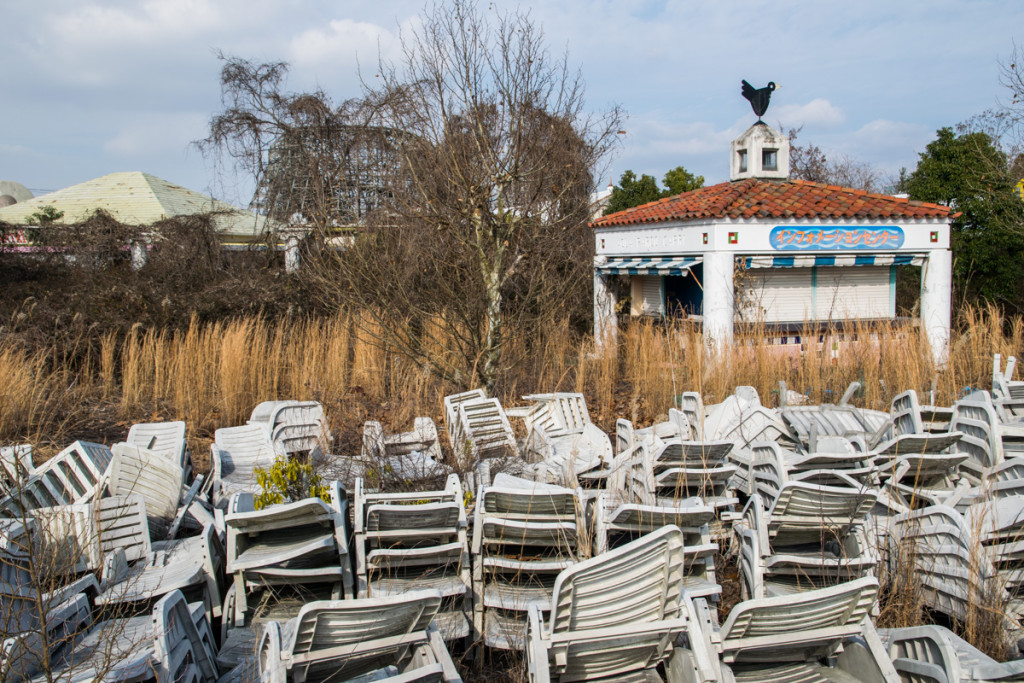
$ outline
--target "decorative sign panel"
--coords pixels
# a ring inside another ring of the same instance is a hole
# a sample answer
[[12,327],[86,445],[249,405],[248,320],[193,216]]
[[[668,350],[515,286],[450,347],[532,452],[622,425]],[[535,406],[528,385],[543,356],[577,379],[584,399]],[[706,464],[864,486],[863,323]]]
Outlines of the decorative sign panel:
[[773,249],[791,251],[832,250],[888,250],[900,248],[904,242],[904,234],[901,228],[896,226],[850,227],[790,226],[776,226],[771,231],[768,239]]

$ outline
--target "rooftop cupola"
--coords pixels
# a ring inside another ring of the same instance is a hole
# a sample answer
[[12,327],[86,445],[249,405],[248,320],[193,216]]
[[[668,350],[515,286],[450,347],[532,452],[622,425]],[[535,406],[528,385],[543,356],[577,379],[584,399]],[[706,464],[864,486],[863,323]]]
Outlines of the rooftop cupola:
[[730,180],[734,181],[751,178],[768,179],[787,179],[789,175],[789,140],[782,134],[759,120],[731,143]]

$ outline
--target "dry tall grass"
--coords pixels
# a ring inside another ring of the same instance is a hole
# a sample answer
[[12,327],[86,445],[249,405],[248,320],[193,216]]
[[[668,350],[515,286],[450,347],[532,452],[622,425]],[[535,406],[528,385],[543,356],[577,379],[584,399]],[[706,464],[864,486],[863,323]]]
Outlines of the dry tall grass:
[[[0,340],[0,440],[62,441],[75,436],[66,429],[103,406],[110,415],[93,420],[98,426],[157,418],[186,420],[192,436],[208,438],[216,428],[244,422],[256,402],[283,397],[321,400],[335,420],[336,430],[357,432],[364,419],[379,419],[397,429],[406,428],[415,414],[441,418],[441,396],[465,388],[447,385],[377,342],[371,333],[359,332],[351,313],[342,312],[331,318],[276,322],[259,317],[202,324],[195,320],[181,332],[135,329],[125,337],[102,335],[97,345],[27,353],[12,340]],[[533,339],[512,339],[507,352],[514,360],[498,380],[499,398],[513,405],[523,393],[579,390],[586,395],[594,420],[611,432],[616,417],[626,416],[639,425],[666,413],[683,390],[700,390],[707,404],[720,401],[738,385],[754,385],[766,405],[776,405],[779,379],[814,402],[835,400],[852,380],[864,385],[855,403],[885,410],[894,395],[913,387],[926,398],[934,387],[934,402],[949,405],[968,387],[989,388],[992,353],[1024,354],[1024,321],[1003,319],[996,308],[966,309],[952,340],[949,362],[942,368],[933,367],[918,328],[893,324],[860,324],[841,331],[802,330],[799,345],[780,346],[764,343],[771,335],[757,325],[738,331],[733,348],[718,357],[704,353],[699,328],[688,322],[634,322],[621,330],[616,353],[598,352],[591,339],[574,333],[566,321],[558,322]],[[431,332],[440,353],[449,353],[455,344],[445,344],[441,323]]]

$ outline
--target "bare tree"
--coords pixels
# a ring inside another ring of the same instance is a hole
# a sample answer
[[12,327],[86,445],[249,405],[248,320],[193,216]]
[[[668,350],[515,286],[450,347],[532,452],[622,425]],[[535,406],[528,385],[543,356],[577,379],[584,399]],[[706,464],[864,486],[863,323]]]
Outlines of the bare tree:
[[802,128],[789,129],[788,136],[791,143],[790,154],[790,178],[829,184],[872,192],[878,191],[882,177],[878,170],[867,163],[858,161],[846,155],[834,156],[830,158],[818,147],[812,144],[802,145],[794,144]]
[[[259,189],[253,204],[282,219],[295,212],[324,238],[317,243],[343,247],[309,254],[308,267],[325,300],[357,310],[364,333],[459,387],[477,383],[491,389],[503,368],[516,361],[507,354],[512,347],[523,348],[543,322],[555,318],[584,319],[588,314],[593,239],[587,227],[594,170],[614,142],[621,116],[617,109],[594,117],[585,113],[583,79],[569,69],[567,58],[554,59],[547,52],[541,30],[525,15],[513,12],[492,19],[467,0],[430,7],[420,27],[403,37],[403,56],[397,64],[383,64],[362,98],[335,106],[325,94],[291,95],[282,92],[285,64],[254,65],[243,60],[227,59],[222,75],[226,110],[212,118],[209,137],[199,143],[203,150],[225,154],[254,175]],[[350,235],[338,241],[339,227]]]
[[390,196],[385,208],[371,215],[353,248],[334,254],[327,275],[338,273],[332,290],[342,302],[358,306],[387,343],[444,378],[463,386],[475,381],[490,389],[504,364],[515,360],[503,356],[513,336],[530,335],[543,320],[571,315],[587,302],[593,243],[587,225],[594,169],[613,143],[620,116],[617,109],[593,119],[585,114],[582,78],[569,70],[566,59],[552,59],[546,51],[541,30],[524,14],[500,15],[493,24],[469,1],[434,6],[419,29],[404,37],[402,61],[382,66],[378,80],[362,104],[380,126],[404,132],[393,140],[398,163],[389,182]]

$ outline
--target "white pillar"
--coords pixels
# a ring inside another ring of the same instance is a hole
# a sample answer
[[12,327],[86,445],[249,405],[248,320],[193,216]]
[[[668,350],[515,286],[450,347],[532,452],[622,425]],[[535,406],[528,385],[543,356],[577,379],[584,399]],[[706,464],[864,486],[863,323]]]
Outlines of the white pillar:
[[146,265],[148,258],[147,241],[144,237],[133,241],[130,246],[130,261],[132,270],[137,271],[142,269]]
[[285,239],[285,269],[288,274],[293,274],[298,272],[300,266],[299,239],[297,235],[287,235]]
[[733,337],[733,326],[735,311],[734,268],[734,254],[730,252],[706,252],[703,261],[703,339],[706,346],[715,350],[720,350],[730,345]]
[[609,285],[608,276],[596,268],[593,272],[594,282],[594,334],[597,348],[602,348],[607,344],[613,347],[617,342],[617,321],[616,308],[617,300],[614,292]]
[[927,261],[922,267],[921,290],[921,324],[930,345],[935,363],[942,365],[947,359],[951,327],[952,258],[949,249],[929,250]]

